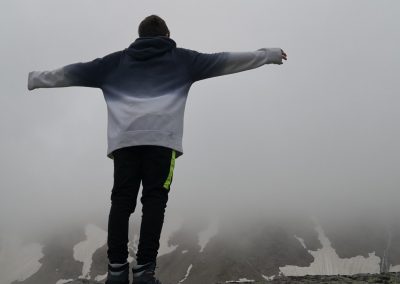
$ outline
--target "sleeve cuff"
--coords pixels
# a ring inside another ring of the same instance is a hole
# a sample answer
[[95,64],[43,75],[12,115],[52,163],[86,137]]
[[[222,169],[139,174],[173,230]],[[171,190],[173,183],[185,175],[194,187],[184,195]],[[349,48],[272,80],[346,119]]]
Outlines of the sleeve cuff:
[[31,71],[30,73],[29,71],[28,78],[28,86],[27,84],[28,90],[32,90],[36,88],[34,82],[35,75],[36,71]]
[[283,63],[282,60],[283,60],[282,53],[282,49],[280,48],[264,48],[261,50],[264,50],[266,52],[267,60],[265,64],[279,64],[279,65]]

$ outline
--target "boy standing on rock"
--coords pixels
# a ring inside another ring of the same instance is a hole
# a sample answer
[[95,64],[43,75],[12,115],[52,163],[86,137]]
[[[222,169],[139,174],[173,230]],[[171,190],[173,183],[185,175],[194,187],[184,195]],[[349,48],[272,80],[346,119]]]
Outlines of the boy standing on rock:
[[143,189],[140,201],[143,205],[139,244],[136,258],[137,264],[133,265],[133,284],[162,284],[155,276],[156,261],[165,211],[174,171],[175,159],[183,154],[182,143],[184,119],[184,110],[189,89],[194,82],[213,77],[235,73],[256,68],[268,64],[282,64],[282,59],[287,60],[287,56],[281,48],[264,48],[248,52],[224,52],[207,54],[188,49],[177,47],[164,20],[154,14],[145,18],[140,24],[138,29],[139,37],[126,48],[88,62],[70,64],[51,71],[29,71],[28,89],[78,86],[98,88],[102,90],[107,105],[108,117],[108,143],[107,156],[114,161],[114,183],[111,195],[111,206],[108,225],[108,273],[106,284],[129,284],[128,241],[128,230],[129,218],[135,209],[139,189],[141,182]]

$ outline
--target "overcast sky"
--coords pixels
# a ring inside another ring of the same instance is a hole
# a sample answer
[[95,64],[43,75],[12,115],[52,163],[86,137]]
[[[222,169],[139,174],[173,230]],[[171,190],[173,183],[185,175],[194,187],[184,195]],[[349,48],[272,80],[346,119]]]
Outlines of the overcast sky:
[[112,1],[98,0],[40,1],[2,0],[0,6],[1,65],[0,126],[1,131],[0,150],[0,230],[11,227],[30,227],[88,216],[94,213],[108,217],[113,176],[113,161],[106,157],[107,118],[106,107],[101,89],[77,87],[27,90],[28,71],[54,69],[71,63],[88,61],[125,48],[137,38],[137,27],[142,19],[153,13],[164,18],[178,46],[203,52],[250,51],[265,47],[281,47],[289,57],[282,65],[265,65],[257,69],[197,82],[192,86],[186,106],[183,145],[184,155],[177,159],[166,214],[184,216],[189,213],[213,216],[263,211],[267,214],[281,214],[307,211],[331,214],[369,212],[390,212],[400,199],[400,62],[400,1],[353,0],[251,1]]

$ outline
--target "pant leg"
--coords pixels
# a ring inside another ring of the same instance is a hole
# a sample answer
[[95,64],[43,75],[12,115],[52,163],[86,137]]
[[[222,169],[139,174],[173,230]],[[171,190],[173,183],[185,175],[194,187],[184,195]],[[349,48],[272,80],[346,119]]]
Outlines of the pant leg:
[[147,145],[143,153],[142,176],[143,187],[141,201],[143,205],[142,212],[142,217],[139,242],[137,254],[137,264],[144,264],[151,261],[156,261],[159,247],[159,242],[164,219],[164,215],[172,180],[176,154],[174,150],[166,147],[158,146],[153,146]]
[[119,149],[114,152],[114,183],[111,196],[111,206],[108,223],[108,237],[107,241],[108,247],[107,255],[110,263],[126,263],[128,256],[128,240],[129,220],[130,216],[134,211],[136,207],[137,197],[140,186],[141,178],[140,174],[141,160],[141,148],[133,146]]

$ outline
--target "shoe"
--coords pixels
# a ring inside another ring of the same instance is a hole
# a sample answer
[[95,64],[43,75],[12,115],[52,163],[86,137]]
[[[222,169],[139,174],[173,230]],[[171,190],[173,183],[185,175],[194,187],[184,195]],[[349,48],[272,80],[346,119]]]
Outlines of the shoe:
[[155,273],[156,263],[154,260],[153,262],[149,262],[143,265],[133,264],[132,273],[133,271],[133,277],[132,284],[162,284],[159,280],[154,277]]
[[111,266],[109,262],[108,266],[108,271],[107,278],[105,284],[129,284],[129,264],[128,262],[122,265],[123,266],[115,267]]

